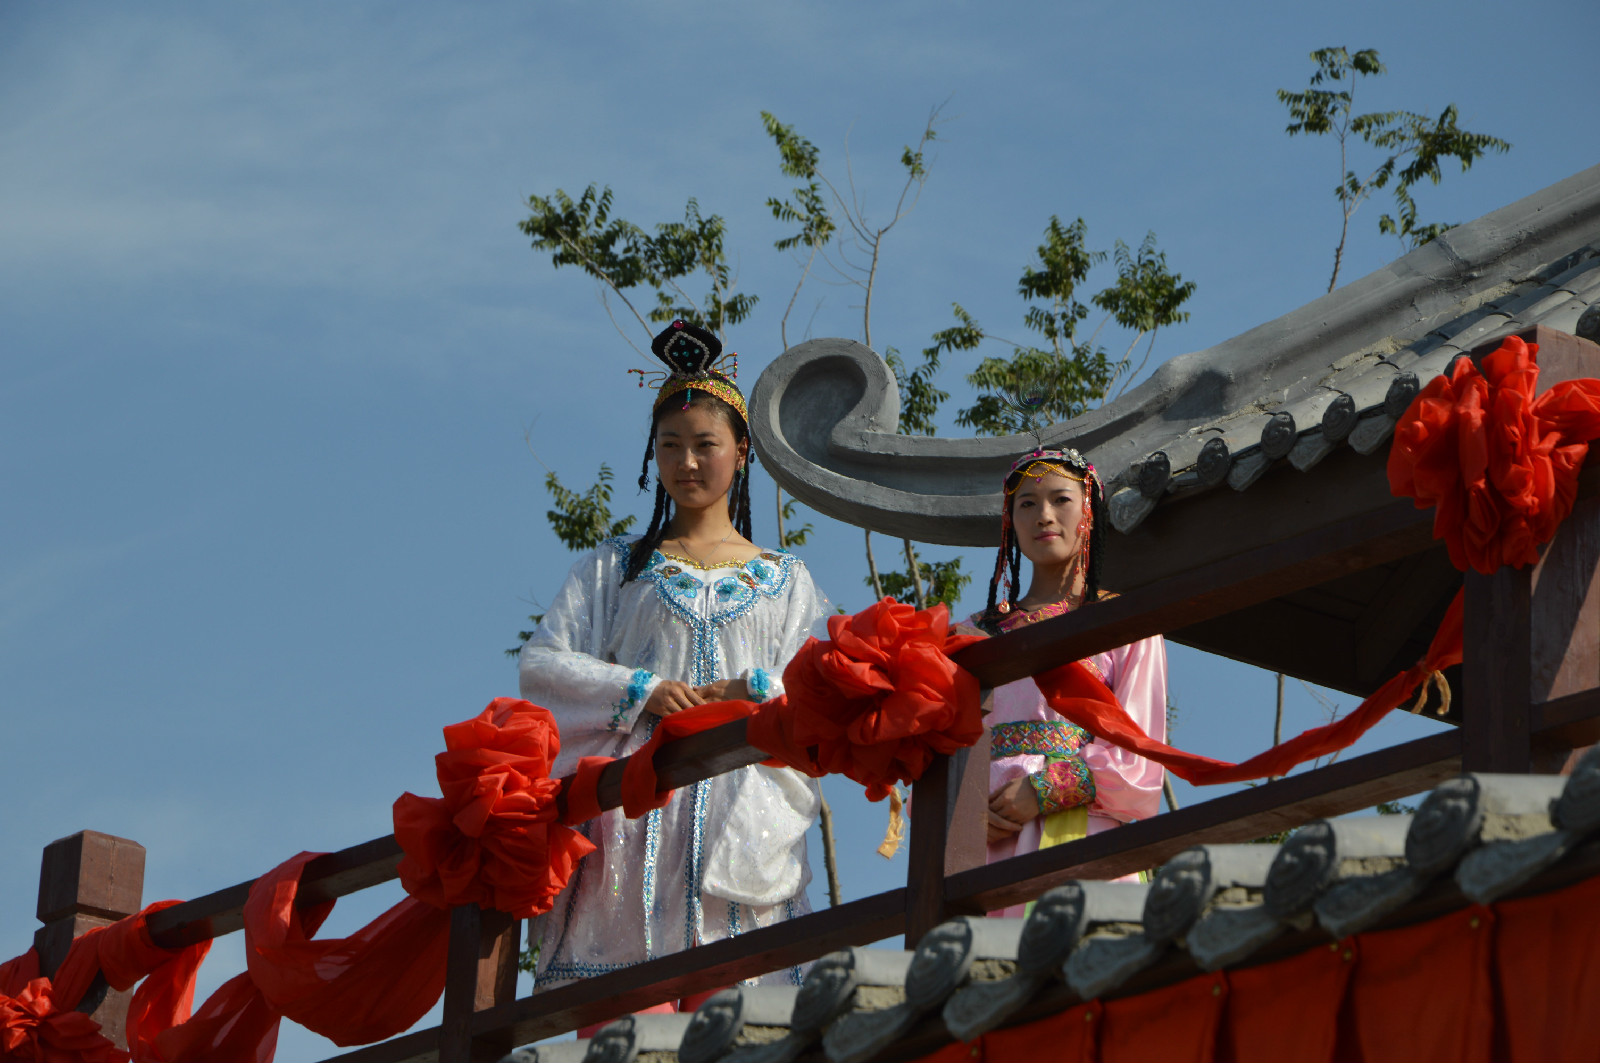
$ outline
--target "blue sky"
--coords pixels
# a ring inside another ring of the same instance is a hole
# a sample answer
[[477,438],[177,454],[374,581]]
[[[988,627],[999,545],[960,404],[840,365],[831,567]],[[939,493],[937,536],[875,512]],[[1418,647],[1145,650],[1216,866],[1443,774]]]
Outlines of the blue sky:
[[[873,325],[876,344],[917,351],[959,301],[1000,335],[1022,333],[1015,283],[1050,215],[1085,218],[1094,247],[1155,232],[1171,266],[1198,285],[1189,322],[1157,338],[1155,360],[1217,342],[1305,303],[1324,291],[1338,224],[1334,144],[1286,137],[1274,89],[1304,85],[1313,47],[1377,47],[1392,73],[1361,86],[1360,107],[1460,108],[1463,127],[1505,137],[1514,149],[1419,195],[1424,218],[1465,222],[1595,163],[1572,108],[1593,94],[1594,4],[1535,0],[1515,12],[1486,4],[911,4],[40,5],[0,5],[0,702],[4,709],[0,959],[28,945],[38,853],[50,840],[87,827],[138,839],[150,849],[146,898],[191,897],[257,874],[301,849],[336,849],[389,831],[389,804],[403,789],[431,795],[439,729],[516,688],[503,648],[571,563],[545,523],[544,466],[583,484],[603,461],[627,478],[640,456],[645,406],[624,370],[638,363],[607,321],[590,282],[531,252],[517,229],[527,195],[610,183],[621,214],[645,225],[680,218],[687,197],[726,218],[740,287],[763,300],[732,339],[748,382],[779,352],[778,319],[797,274],[763,201],[788,189],[758,119],[768,109],[814,140],[830,173],[843,174],[846,145],[869,216],[882,218],[898,188],[898,155],[938,104],[945,118],[922,200],[888,239]],[[1181,746],[1232,759],[1258,751],[1271,733],[1272,676],[1177,649],[1171,666]],[[904,865],[871,856],[883,815],[831,782],[850,896],[896,885]],[[868,604],[856,531],[812,516],[819,533],[803,554],[824,590],[852,611]],[[810,334],[859,336],[859,301],[847,288],[814,284],[801,299]],[[1354,279],[1400,253],[1376,228],[1377,203],[1357,214],[1343,279]],[[342,902],[329,932],[357,926],[398,892]],[[1291,682],[1291,730],[1322,721],[1313,696]],[[239,970],[237,941],[218,944],[204,986]],[[285,1029],[282,1059],[325,1053],[319,1038]],[[1372,742],[1411,738],[1429,725],[1406,718],[1382,725]],[[770,482],[757,486],[757,539],[772,539]],[[962,399],[961,363],[952,361],[943,380]]]

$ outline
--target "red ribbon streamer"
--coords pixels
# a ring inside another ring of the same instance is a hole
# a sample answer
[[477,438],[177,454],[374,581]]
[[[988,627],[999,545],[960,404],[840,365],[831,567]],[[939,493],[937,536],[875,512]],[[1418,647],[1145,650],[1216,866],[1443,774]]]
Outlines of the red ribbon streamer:
[[286,1016],[343,1046],[368,1043],[397,1035],[422,1017],[442,993],[450,921],[449,912],[408,897],[349,937],[320,940],[311,937],[333,909],[332,901],[301,907],[295,903],[305,865],[321,854],[305,852],[292,858],[254,882],[243,912],[248,971],[220,987],[192,1019],[161,1034],[156,1043],[166,1063],[234,1059],[268,1063],[273,1057],[280,1018]]
[[[209,940],[174,951],[154,945],[146,923],[150,914],[181,903],[169,899],[149,905],[140,912],[104,927],[94,928],[75,939],[53,978],[41,977],[37,953],[33,949],[0,967],[0,1059],[68,1061],[159,1060],[154,1044],[157,1033],[189,1017],[198,969],[210,947]],[[101,973],[115,990],[125,990],[144,979],[129,1004],[126,1032],[129,1053],[118,1050],[89,1016],[74,1010]]]
[[1408,701],[1430,674],[1462,661],[1462,595],[1458,592],[1422,661],[1387,682],[1350,714],[1330,724],[1309,730],[1242,763],[1235,764],[1178,750],[1148,737],[1117,701],[1114,694],[1078,661],[1034,677],[1050,706],[1071,722],[1083,727],[1099,738],[1159,763],[1193,785],[1213,785],[1282,775],[1301,763],[1348,747],[1392,709]]

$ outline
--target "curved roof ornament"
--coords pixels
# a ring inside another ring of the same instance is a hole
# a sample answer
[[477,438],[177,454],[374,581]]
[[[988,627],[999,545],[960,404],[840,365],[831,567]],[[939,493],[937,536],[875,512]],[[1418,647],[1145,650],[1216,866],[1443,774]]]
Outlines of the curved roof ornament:
[[[1408,397],[1462,353],[1536,324],[1582,335],[1586,311],[1600,303],[1600,165],[1470,223],[1320,299],[1214,347],[1170,359],[1140,385],[1104,407],[1041,430],[1045,445],[1076,447],[1094,462],[1108,486],[1113,524],[1129,533],[1162,505],[1227,485],[1245,491],[1280,463],[1304,473],[1344,447],[1364,456],[1384,448]],[[989,547],[999,539],[1000,479],[1016,455],[1036,444],[1033,435],[958,439],[897,435],[899,399],[894,377],[879,355],[851,339],[814,339],[785,351],[759,378],[749,401],[754,442],[768,471],[793,496],[824,514],[875,531],[934,544]]]

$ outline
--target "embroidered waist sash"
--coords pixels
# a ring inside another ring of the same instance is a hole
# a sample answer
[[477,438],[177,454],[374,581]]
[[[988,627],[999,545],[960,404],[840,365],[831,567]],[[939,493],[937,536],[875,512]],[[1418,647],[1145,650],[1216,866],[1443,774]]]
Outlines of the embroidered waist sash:
[[991,728],[991,759],[1022,755],[1037,755],[1049,758],[1062,758],[1078,752],[1093,740],[1093,735],[1082,727],[1065,721],[1048,721],[1035,720],[993,724]]

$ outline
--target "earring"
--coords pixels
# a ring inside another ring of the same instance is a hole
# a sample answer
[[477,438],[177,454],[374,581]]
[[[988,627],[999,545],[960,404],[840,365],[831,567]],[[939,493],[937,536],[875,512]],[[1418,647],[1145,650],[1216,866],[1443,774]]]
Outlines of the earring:
[[1086,497],[1077,531],[1080,543],[1080,570],[1086,575],[1088,571],[1093,521],[1089,501]]

